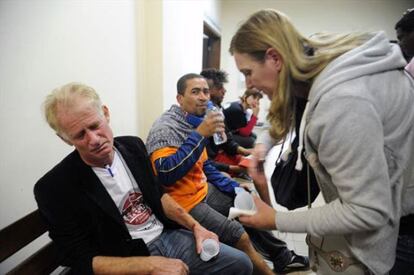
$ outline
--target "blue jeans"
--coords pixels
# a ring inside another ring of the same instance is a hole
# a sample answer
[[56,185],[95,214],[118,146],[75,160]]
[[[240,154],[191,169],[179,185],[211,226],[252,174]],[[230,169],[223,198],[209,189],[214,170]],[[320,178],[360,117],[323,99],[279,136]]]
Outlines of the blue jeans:
[[398,239],[396,255],[396,261],[393,267],[390,272],[390,275],[414,275],[414,235],[399,235]]
[[248,275],[252,274],[253,267],[251,262],[247,255],[241,251],[221,243],[220,244],[220,251],[217,257],[207,262],[202,261],[196,251],[196,246],[193,234],[189,231],[181,229],[179,230],[166,230],[156,239],[148,244],[148,248],[151,256],[164,256],[164,257],[180,259],[188,265],[191,274],[224,274],[228,275],[232,274],[237,275]]
[[231,246],[234,246],[240,238],[243,233],[247,232],[255,248],[264,258],[273,262],[275,268],[282,269],[289,263],[292,256],[292,252],[287,247],[286,243],[274,237],[271,232],[247,227],[243,228],[239,222],[227,220],[230,207],[232,207],[234,203],[234,198],[220,191],[213,185],[209,183],[208,186],[208,193],[204,201],[201,202],[190,211],[190,214],[203,226],[209,230],[216,233],[222,242]]

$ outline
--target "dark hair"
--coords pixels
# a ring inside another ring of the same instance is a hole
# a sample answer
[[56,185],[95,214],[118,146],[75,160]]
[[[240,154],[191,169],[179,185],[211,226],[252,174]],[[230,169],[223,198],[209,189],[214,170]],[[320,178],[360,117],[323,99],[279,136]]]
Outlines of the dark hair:
[[263,96],[261,92],[259,90],[255,89],[247,89],[244,93],[242,97],[241,98],[243,101],[247,99],[249,96],[253,96],[255,98],[259,98],[260,100]]
[[395,30],[400,29],[405,32],[409,32],[414,31],[414,9],[408,9],[403,15],[403,17],[397,22],[395,26]]
[[[219,88],[223,86],[223,84],[228,82],[227,75],[228,77],[228,73],[222,70],[220,70],[213,68],[207,68],[209,69],[205,69],[200,73],[205,79],[210,80],[212,80],[214,86],[215,87]],[[210,89],[213,88],[213,87],[210,87]]]
[[190,73],[183,75],[177,82],[177,93],[183,95],[187,87],[187,80],[193,79],[195,78],[199,78],[206,79],[203,76],[195,73]]

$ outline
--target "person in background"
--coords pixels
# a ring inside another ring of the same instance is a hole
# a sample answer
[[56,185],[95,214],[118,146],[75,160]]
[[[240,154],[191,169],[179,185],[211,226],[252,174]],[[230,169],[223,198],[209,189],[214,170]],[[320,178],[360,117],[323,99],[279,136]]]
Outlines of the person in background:
[[242,96],[239,101],[231,102],[233,103],[223,105],[223,111],[225,118],[225,124],[227,128],[231,131],[233,138],[237,143],[245,148],[253,148],[257,136],[253,133],[253,129],[258,119],[258,115],[260,110],[260,99],[264,96],[262,96],[261,92],[256,89],[247,89]]
[[[414,274],[414,214],[403,216],[400,220],[400,224],[398,240],[396,252],[396,261],[389,275],[408,274]],[[414,78],[414,9],[409,9],[396,24],[395,27],[400,47],[406,59],[409,63],[405,68]]]
[[[213,137],[209,137],[210,141],[207,145],[207,149],[208,157],[213,160],[213,165],[219,170],[228,174],[233,177],[238,177],[250,179],[247,175],[245,167],[239,165],[243,156],[250,155],[251,151],[238,144],[234,139],[230,131],[225,127],[225,133],[227,137],[227,141],[223,144],[217,145],[214,142]],[[207,81],[210,93],[210,100],[218,109],[222,110],[222,104],[226,91],[223,85],[228,82],[227,78],[228,74],[224,71],[213,68],[208,69],[205,69],[200,73]]]
[[286,243],[273,237],[270,232],[248,228],[244,229],[239,222],[227,219],[230,208],[234,205],[235,187],[239,187],[239,183],[225,176],[213,166],[207,155],[206,146],[210,138],[215,132],[224,130],[224,121],[218,113],[211,112],[205,116],[210,97],[209,92],[209,86],[203,76],[191,73],[183,76],[177,81],[177,99],[179,106],[173,105],[155,121],[148,136],[146,145],[154,168],[164,189],[180,205],[203,226],[219,235],[222,242],[242,250],[250,257],[256,274],[272,274],[271,270],[264,261],[260,254],[255,250],[256,246],[274,265],[274,269],[278,272],[289,270],[295,267],[308,268],[308,257],[299,256],[287,248]]
[[398,41],[404,56],[408,63],[406,70],[414,77],[414,62],[413,58],[414,56],[414,8],[407,10],[403,15],[403,17],[396,23],[395,28],[397,36]]
[[51,238],[65,257],[63,265],[70,266],[73,274],[237,274],[252,274],[252,265],[248,257],[241,251],[220,243],[220,253],[214,261],[205,262],[200,259],[203,239],[218,239],[217,235],[205,229],[176,203],[169,195],[163,192],[153,172],[144,144],[138,137],[126,136],[114,138],[109,123],[110,118],[108,106],[102,104],[98,95],[93,88],[79,83],[69,83],[53,91],[46,99],[44,104],[46,120],[59,137],[67,144],[75,147],[74,151],[65,158],[36,183],[34,190],[40,213],[46,222]]
[[[311,250],[311,265],[321,274],[333,274],[335,270],[355,274],[387,274],[394,264],[400,217],[414,213],[414,107],[414,81],[403,70],[406,63],[397,44],[390,44],[384,32],[370,33],[326,34],[321,33],[308,38],[299,33],[286,15],[276,10],[266,9],[254,13],[239,28],[231,40],[230,53],[234,56],[238,69],[245,75],[247,88],[256,88],[264,92],[271,100],[268,117],[271,127],[265,135],[258,137],[253,153],[251,175],[256,184],[266,185],[266,178],[258,166],[273,145],[283,140],[294,126],[295,96],[308,100],[300,124],[298,152],[305,150],[307,160],[314,171],[326,204],[306,211],[277,211],[255,197],[258,212],[253,216],[239,217],[243,224],[257,228],[276,229],[283,232],[308,233],[308,244]],[[295,167],[300,171],[303,165],[299,157]],[[310,48],[314,54],[308,54]]]

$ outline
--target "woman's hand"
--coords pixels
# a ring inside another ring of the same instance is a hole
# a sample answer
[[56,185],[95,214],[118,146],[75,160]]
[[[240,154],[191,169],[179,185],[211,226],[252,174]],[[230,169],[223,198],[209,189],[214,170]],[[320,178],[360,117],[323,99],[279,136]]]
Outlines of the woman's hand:
[[266,146],[263,144],[256,144],[256,145],[251,153],[251,160],[250,165],[248,168],[248,172],[254,181],[259,183],[262,184],[263,182],[266,183],[266,178],[264,172],[264,163],[266,156],[267,151],[266,150]]
[[256,206],[257,212],[254,216],[247,216],[243,215],[239,217],[239,221],[244,225],[254,228],[260,229],[273,230],[277,229],[275,220],[276,210],[262,201],[259,197],[254,195],[253,198]]
[[248,169],[248,173],[252,179],[254,183],[256,189],[260,196],[267,204],[271,205],[271,202],[268,187],[266,176],[264,170],[264,165],[266,154],[266,147],[262,144],[257,144],[253,150],[251,159],[251,163]]

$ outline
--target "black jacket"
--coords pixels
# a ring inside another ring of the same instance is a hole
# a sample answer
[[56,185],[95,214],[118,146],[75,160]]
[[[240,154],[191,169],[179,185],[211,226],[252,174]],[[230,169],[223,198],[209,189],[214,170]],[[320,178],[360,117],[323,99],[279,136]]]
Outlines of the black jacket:
[[[92,258],[97,255],[104,256],[141,256],[150,255],[143,239],[132,239],[117,207],[107,191],[93,171],[91,167],[84,163],[76,149],[38,181],[34,188],[35,197],[41,214],[48,226],[50,236],[64,256],[63,265],[71,266],[74,274],[92,274]],[[163,212],[160,199],[163,193],[154,174],[143,142],[138,137],[119,137],[114,139],[114,145],[123,157],[140,188],[146,203],[167,229],[178,226],[168,219]]]
[[238,101],[234,102],[232,102],[228,107],[223,109],[223,113],[225,117],[225,124],[228,129],[233,133],[235,133],[241,128],[246,126],[248,122],[246,118],[246,114],[241,103]]

